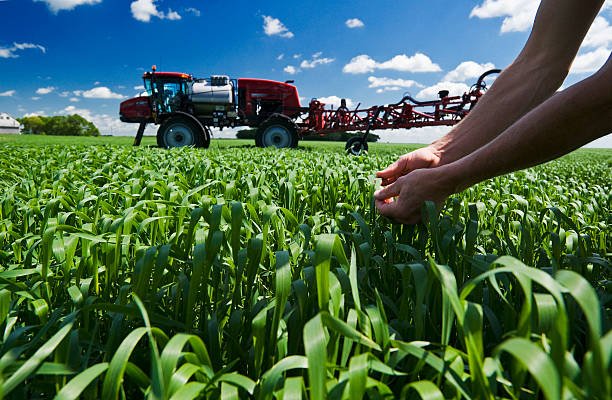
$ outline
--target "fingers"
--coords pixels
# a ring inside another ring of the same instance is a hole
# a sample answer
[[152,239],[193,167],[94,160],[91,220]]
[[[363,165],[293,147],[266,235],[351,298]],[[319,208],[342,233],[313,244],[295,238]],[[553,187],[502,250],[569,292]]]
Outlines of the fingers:
[[413,211],[407,214],[401,202],[394,199],[387,199],[385,200],[375,200],[375,204],[380,214],[388,218],[394,223],[409,224],[415,224],[421,221],[421,217],[420,210]]
[[399,195],[400,191],[400,185],[394,182],[378,190],[373,194],[376,200],[384,201],[390,199]]
[[376,174],[378,178],[387,179],[396,179],[396,177],[404,174],[405,162],[404,155],[396,161],[390,165],[386,168]]
[[382,187],[383,186],[387,186],[393,183],[397,180],[397,177],[392,177],[390,178],[383,178],[381,182]]

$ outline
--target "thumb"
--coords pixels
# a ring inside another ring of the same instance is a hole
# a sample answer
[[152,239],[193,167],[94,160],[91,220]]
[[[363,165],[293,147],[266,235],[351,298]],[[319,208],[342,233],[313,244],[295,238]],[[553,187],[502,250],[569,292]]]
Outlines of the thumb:
[[403,158],[400,158],[386,168],[381,171],[377,172],[377,177],[385,179],[400,175],[403,173],[404,165],[405,167],[405,162]]
[[395,182],[387,186],[378,190],[374,193],[374,196],[376,200],[385,200],[392,197],[398,196],[400,193],[400,188],[399,183]]

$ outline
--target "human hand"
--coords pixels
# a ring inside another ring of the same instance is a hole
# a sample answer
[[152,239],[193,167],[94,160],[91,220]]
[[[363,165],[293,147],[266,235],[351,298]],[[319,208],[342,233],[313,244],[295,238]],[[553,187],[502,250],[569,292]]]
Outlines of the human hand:
[[449,174],[446,174],[443,167],[429,169],[418,169],[396,179],[396,181],[379,190],[374,193],[376,207],[381,214],[398,223],[413,224],[418,223],[421,219],[421,207],[425,201],[433,201],[439,209],[448,196],[453,193],[454,186],[449,178]]
[[376,174],[378,178],[382,178],[382,186],[386,186],[394,182],[399,178],[415,170],[425,168],[433,168],[439,166],[441,161],[439,152],[432,146],[427,146],[408,153],[402,156],[395,162]]

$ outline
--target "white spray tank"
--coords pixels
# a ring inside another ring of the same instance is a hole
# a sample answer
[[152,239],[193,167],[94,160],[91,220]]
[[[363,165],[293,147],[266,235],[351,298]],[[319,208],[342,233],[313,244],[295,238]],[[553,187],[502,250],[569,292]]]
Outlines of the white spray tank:
[[193,103],[198,104],[214,104],[225,105],[233,103],[233,86],[228,76],[220,75],[211,76],[210,80],[201,80],[193,83],[190,98]]

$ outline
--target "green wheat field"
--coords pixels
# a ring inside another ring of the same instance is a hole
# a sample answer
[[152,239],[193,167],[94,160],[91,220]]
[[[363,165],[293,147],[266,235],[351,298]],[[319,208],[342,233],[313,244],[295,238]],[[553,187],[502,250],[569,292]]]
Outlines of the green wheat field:
[[144,147],[131,148],[131,138],[68,138],[0,135],[0,398],[13,399],[509,399],[612,399],[612,150],[580,150],[552,163],[484,182],[450,198],[439,213],[430,203],[423,206],[424,224],[413,226],[395,225],[377,214],[371,197],[377,186],[374,173],[414,146],[373,144],[367,157],[344,156],[343,144],[305,143],[295,150],[258,149],[249,141],[213,140],[210,150],[186,148],[165,150],[152,147],[154,138],[145,138]]

